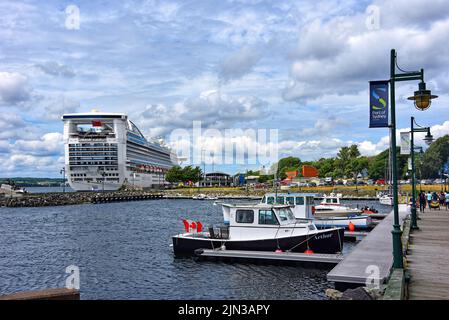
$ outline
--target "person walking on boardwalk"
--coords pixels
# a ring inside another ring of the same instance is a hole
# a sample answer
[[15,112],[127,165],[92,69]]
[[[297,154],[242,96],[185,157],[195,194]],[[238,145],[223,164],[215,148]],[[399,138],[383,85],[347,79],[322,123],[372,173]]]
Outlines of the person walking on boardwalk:
[[429,209],[431,208],[432,194],[430,191],[427,193],[427,203],[429,207]]
[[419,200],[420,212],[424,212],[424,211],[426,207],[426,197],[424,192],[422,190],[419,195]]
[[439,199],[440,209],[445,207],[445,194],[442,190],[441,193],[439,195]]
[[446,210],[448,210],[449,208],[449,191],[445,193],[445,200]]

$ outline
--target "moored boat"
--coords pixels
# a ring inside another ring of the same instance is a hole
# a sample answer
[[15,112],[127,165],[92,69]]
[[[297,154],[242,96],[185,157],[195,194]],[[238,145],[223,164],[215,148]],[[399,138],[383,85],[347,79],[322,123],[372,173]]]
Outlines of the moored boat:
[[332,193],[329,195],[324,194],[323,199],[319,205],[315,206],[315,215],[318,217],[344,217],[349,214],[353,214],[352,215],[361,213],[361,210],[356,208],[351,208],[347,206],[342,205],[340,199],[341,201],[341,194],[336,194]]
[[192,255],[198,249],[211,249],[224,248],[228,250],[274,251],[303,252],[307,250],[316,253],[334,253],[341,252],[343,247],[344,228],[333,228],[320,231],[311,220],[297,220],[294,215],[289,205],[243,204],[222,204],[224,225],[217,227],[210,226],[207,231],[198,228],[198,223],[186,223],[186,233],[176,235],[172,237],[175,255]]
[[330,214],[321,214],[316,210],[316,206],[314,204],[314,199],[318,195],[307,193],[268,193],[262,198],[261,203],[268,204],[280,203],[290,205],[292,211],[297,219],[312,219],[317,227],[322,228],[342,227],[349,229],[353,227],[356,229],[366,229],[372,227],[372,220],[369,216],[360,214],[361,210],[347,211],[345,215],[339,215],[333,216]]

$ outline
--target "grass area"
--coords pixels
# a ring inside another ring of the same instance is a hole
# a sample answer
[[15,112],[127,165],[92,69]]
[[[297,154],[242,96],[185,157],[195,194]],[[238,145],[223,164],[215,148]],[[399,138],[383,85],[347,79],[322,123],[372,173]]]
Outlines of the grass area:
[[[357,188],[354,186],[339,186],[331,187],[333,186],[301,187],[292,187],[287,191],[294,192],[317,193],[329,193],[333,192],[337,193],[341,193],[346,196],[370,196],[374,197],[378,191],[384,190],[388,189],[384,186],[379,186],[372,185],[368,186],[358,186]],[[267,192],[274,192],[273,188],[267,189],[260,189],[248,188],[248,192],[245,187],[220,187],[196,188],[197,187],[184,188],[186,187],[169,190],[166,191],[170,193],[179,193],[188,196],[194,195],[198,193],[218,195],[262,195]],[[430,191],[444,191],[444,186],[440,185],[422,185],[417,184],[417,190]],[[405,185],[400,185],[399,188],[400,193],[404,194],[411,193],[411,185],[407,184]],[[288,190],[282,190],[278,189],[278,192],[285,192]]]

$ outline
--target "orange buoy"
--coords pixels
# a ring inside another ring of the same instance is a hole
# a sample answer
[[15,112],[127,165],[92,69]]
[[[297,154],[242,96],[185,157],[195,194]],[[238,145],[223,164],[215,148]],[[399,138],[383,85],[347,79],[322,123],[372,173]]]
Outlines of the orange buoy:
[[308,248],[308,249],[303,252],[306,254],[314,254],[314,251]]
[[355,225],[350,221],[348,226],[349,230],[350,231],[354,231],[355,229]]

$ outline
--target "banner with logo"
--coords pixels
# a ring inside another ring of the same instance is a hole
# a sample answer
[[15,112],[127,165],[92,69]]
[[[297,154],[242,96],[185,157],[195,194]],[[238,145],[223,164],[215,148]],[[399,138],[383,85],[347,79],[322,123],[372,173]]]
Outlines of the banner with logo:
[[370,81],[370,123],[369,127],[372,128],[388,127],[389,123],[388,110],[389,110],[388,101],[389,90],[388,89],[389,83],[388,79],[383,81]]
[[409,132],[401,132],[400,135],[400,154],[403,155],[409,155],[410,153],[410,136]]

